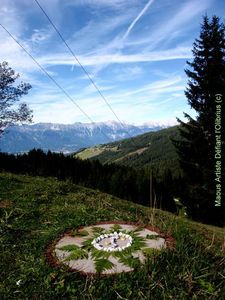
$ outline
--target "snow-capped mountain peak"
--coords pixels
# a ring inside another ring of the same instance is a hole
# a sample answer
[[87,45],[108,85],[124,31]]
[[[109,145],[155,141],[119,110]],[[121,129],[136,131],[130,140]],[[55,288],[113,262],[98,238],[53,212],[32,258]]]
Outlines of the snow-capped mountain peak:
[[147,132],[158,130],[169,126],[161,124],[153,124],[151,123],[138,126],[130,124],[121,123],[116,121],[106,121],[108,122],[88,123],[83,123],[77,122],[73,124],[42,123],[27,125],[13,126],[8,128],[0,140],[0,151],[13,153],[26,152],[34,148],[41,148],[44,150],[48,150],[66,152],[75,152],[81,148],[93,146],[99,144],[107,143],[134,136]]

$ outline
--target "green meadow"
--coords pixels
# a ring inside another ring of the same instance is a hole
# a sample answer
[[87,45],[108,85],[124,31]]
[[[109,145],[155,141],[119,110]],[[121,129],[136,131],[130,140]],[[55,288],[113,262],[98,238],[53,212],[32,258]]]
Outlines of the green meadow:
[[[59,181],[54,178],[33,177],[22,175],[13,175],[9,173],[0,173],[0,244],[1,249],[0,272],[0,299],[120,299],[178,299],[225,299],[225,258],[224,229],[193,222],[181,216],[177,216],[164,211],[149,208],[94,190],[75,185],[67,181]],[[177,242],[174,250],[164,250],[152,253],[145,264],[132,272],[106,277],[100,275],[89,277],[82,276],[77,272],[69,272],[67,268],[55,268],[48,263],[45,254],[48,244],[55,239],[67,229],[75,230],[81,226],[94,224],[100,221],[110,221],[113,220],[131,221],[158,227],[162,231],[173,236]]]

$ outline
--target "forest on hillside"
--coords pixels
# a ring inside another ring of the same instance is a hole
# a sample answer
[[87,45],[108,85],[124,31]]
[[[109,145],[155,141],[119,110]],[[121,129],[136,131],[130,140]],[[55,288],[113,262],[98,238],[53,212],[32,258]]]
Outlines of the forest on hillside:
[[143,169],[141,170],[136,170],[133,168],[125,166],[120,166],[113,164],[109,164],[103,165],[98,161],[81,160],[72,156],[66,156],[62,154],[53,153],[49,151],[46,153],[39,149],[35,149],[26,154],[18,155],[12,155],[4,153],[0,153],[0,171],[12,172],[18,174],[26,174],[38,176],[52,176],[57,178],[60,180],[69,180],[74,183],[100,190],[127,200],[147,206],[154,205],[155,207],[174,212],[176,211],[174,199],[174,193],[171,173],[166,174],[163,181],[157,181],[155,177],[152,177],[150,173]]
[[[179,164],[179,158],[171,139],[180,139],[178,126],[171,127],[154,132],[146,133],[135,137],[112,143],[87,149],[77,153],[75,157],[86,158],[93,160],[98,160],[103,164],[114,163],[118,165],[122,165],[132,167],[138,169],[145,168],[150,171],[152,171],[157,180],[163,180],[164,176],[170,171],[174,180],[179,179],[182,175],[182,171]],[[92,155],[96,153],[98,155]]]

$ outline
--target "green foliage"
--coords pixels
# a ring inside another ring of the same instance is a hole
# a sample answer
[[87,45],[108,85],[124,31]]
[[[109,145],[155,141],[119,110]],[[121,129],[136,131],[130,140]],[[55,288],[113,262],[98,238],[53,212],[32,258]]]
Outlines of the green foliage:
[[66,261],[75,260],[77,259],[88,258],[88,253],[83,249],[78,246],[74,245],[67,245],[63,246],[58,249],[66,252],[67,252],[71,253],[63,260]]
[[111,229],[114,233],[115,230],[116,232],[121,230],[123,228],[118,224],[114,224],[111,228]]
[[[85,240],[82,244],[82,248],[88,251],[91,251],[93,249],[93,245],[91,244],[93,240],[93,238],[92,238]],[[97,238],[97,235],[96,236]]]
[[60,250],[68,252],[76,251],[76,250],[80,249],[80,247],[76,245],[70,244],[72,245],[65,245],[59,248],[59,250]]
[[92,230],[93,232],[98,234],[102,234],[105,230],[104,228],[95,226],[95,227],[92,228]]
[[160,251],[160,250],[152,248],[142,248],[142,251],[145,256],[150,257],[154,255],[154,254],[158,254]]
[[28,93],[29,89],[31,89],[31,85],[26,83],[20,83],[17,87],[15,84],[16,80],[19,78],[19,74],[16,74],[14,70],[8,66],[8,63],[4,61],[4,62],[0,63],[0,136],[6,127],[13,124],[24,122],[32,122],[32,112],[25,103],[21,103],[18,108],[16,105],[20,98]]
[[77,231],[76,235],[81,236],[88,236],[89,235],[88,231],[84,230],[79,230],[81,231]]
[[159,235],[152,235],[148,234],[147,233],[146,238],[149,239],[155,240],[159,238]]
[[70,254],[62,261],[68,261],[75,260],[79,259],[88,258],[88,254],[84,251],[82,249],[78,249],[70,252]]
[[104,271],[104,270],[108,270],[110,269],[115,265],[112,262],[107,259],[101,258],[97,259],[96,258],[95,263],[97,273],[100,273]]
[[134,235],[131,234],[133,239],[131,246],[131,249],[134,251],[139,250],[144,247],[146,246],[146,240],[145,238],[140,236]]
[[96,259],[100,259],[100,258],[104,259],[108,259],[111,254],[110,252],[103,251],[96,249],[93,247],[91,250],[91,256]]
[[121,255],[119,257],[119,262],[123,263],[125,265],[129,266],[131,268],[135,269],[139,267],[140,266],[140,262],[139,258],[135,257],[132,256],[132,254],[128,255],[123,255],[121,252]]
[[132,234],[130,235],[135,236],[136,235],[144,229],[144,227],[138,226],[139,227],[134,228],[136,229],[130,230],[128,234]]
[[201,285],[199,286],[208,292],[209,294],[213,294],[213,293],[215,290],[215,288],[213,284],[209,282],[205,281],[206,280],[201,278],[198,280],[198,284]]

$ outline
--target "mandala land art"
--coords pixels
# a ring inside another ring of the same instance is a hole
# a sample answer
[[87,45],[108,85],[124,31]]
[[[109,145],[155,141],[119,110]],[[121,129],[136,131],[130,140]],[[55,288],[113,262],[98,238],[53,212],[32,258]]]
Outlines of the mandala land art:
[[92,244],[96,249],[109,252],[116,251],[122,251],[128,247],[131,246],[133,240],[131,236],[127,234],[120,232],[112,232],[114,233],[103,234],[96,238],[92,241]]
[[61,266],[63,265],[68,266],[71,271],[78,271],[85,275],[100,274],[107,275],[125,272],[131,272],[141,264],[145,263],[146,259],[156,252],[168,247],[170,248],[173,243],[173,239],[159,233],[159,231],[151,228],[138,226],[134,224],[128,224],[124,223],[116,224],[112,223],[101,223],[96,225],[84,227],[80,229],[66,233],[54,243],[54,247],[50,247],[47,255],[49,259],[54,265]]

